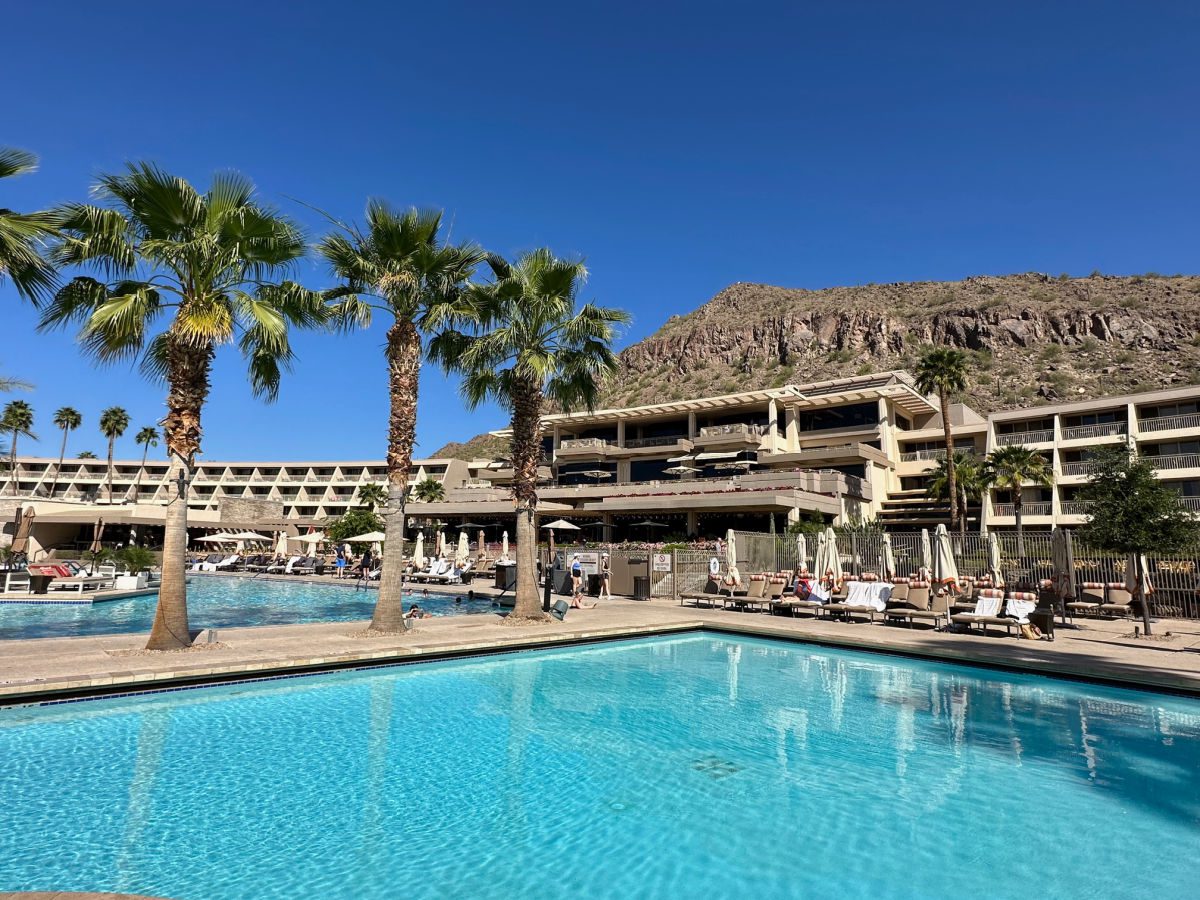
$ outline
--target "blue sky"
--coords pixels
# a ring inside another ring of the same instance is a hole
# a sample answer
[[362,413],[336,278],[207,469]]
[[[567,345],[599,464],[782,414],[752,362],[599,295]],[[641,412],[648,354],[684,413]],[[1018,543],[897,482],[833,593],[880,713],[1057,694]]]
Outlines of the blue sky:
[[[441,4],[296,2],[112,3],[19,4],[5,13],[7,71],[21,74],[5,97],[0,143],[32,149],[43,158],[40,173],[0,186],[0,205],[24,210],[84,197],[95,174],[146,158],[203,186],[216,169],[234,168],[254,178],[263,194],[319,236],[323,222],[293,197],[345,218],[359,216],[367,196],[445,209],[455,235],[509,255],[542,244],[589,261],[588,298],[629,309],[635,319],[621,345],[651,334],[669,315],[693,309],[729,283],[750,280],[799,287],[964,277],[981,273],[1198,271],[1200,60],[1194,52],[1200,9],[1193,3],[649,3]],[[353,336],[297,336],[300,363],[273,407],[251,399],[233,353],[218,357],[204,445],[208,459],[383,458],[387,402],[381,325]],[[0,372],[31,380],[42,441],[25,449],[57,453],[49,415],[63,403],[81,408],[87,419],[72,446],[104,453],[95,420],[104,405],[125,405],[135,423],[117,451],[134,455],[133,431],[162,417],[162,391],[127,369],[93,369],[64,334],[33,335],[35,315],[4,285]],[[427,368],[422,384],[418,455],[505,422],[497,410],[464,411],[452,382]],[[299,273],[314,288],[329,282],[313,263]]]

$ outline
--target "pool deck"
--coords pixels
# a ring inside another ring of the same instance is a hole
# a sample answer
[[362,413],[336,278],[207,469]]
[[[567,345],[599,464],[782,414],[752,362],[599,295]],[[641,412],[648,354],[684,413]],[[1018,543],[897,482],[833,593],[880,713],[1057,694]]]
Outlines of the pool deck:
[[995,633],[988,635],[939,633],[923,628],[848,623],[680,606],[668,600],[637,602],[618,598],[593,609],[571,611],[564,622],[518,627],[502,625],[498,614],[420,619],[412,632],[402,636],[361,637],[365,621],[222,629],[217,635],[220,648],[144,655],[114,655],[143,648],[145,634],[36,639],[0,642],[0,705],[179,686],[202,681],[275,676],[329,668],[350,667],[620,638],[701,630],[805,641],[820,645],[902,654],[1103,681],[1129,686],[1200,694],[1200,621],[1164,620],[1156,625],[1156,634],[1174,633],[1170,642],[1138,642],[1128,637],[1134,624],[1128,621],[1088,620],[1077,630],[1059,630],[1055,642],[1018,640]]

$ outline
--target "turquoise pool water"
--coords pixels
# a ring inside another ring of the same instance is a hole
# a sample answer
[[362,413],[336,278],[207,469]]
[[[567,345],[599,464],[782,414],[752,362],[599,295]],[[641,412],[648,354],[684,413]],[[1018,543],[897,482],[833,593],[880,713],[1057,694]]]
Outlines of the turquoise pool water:
[[760,640],[687,636],[193,690],[153,696],[0,711],[0,890],[105,890],[196,900],[251,898],[513,897],[1162,898],[1193,896],[1200,845],[1200,701]]
[[[279,624],[361,620],[370,619],[377,595],[376,590],[355,590],[349,586],[261,580],[223,576],[193,576],[188,587],[189,618],[193,629]],[[76,636],[150,631],[158,595],[78,605],[0,604],[0,639]],[[431,593],[429,598],[405,594],[405,606],[414,600],[436,616],[494,612],[490,599],[455,604],[454,596]],[[467,587],[458,592],[465,598]]]

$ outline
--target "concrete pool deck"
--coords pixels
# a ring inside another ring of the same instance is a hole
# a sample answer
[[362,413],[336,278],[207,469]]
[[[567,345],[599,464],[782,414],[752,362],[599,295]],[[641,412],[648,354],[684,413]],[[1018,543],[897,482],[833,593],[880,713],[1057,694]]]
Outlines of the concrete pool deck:
[[349,667],[619,638],[702,630],[805,641],[828,646],[912,655],[954,662],[1006,667],[1053,675],[1100,680],[1127,686],[1178,691],[1200,695],[1200,622],[1167,619],[1157,624],[1157,634],[1173,633],[1171,641],[1140,642],[1128,637],[1134,622],[1089,620],[1078,630],[1059,630],[1055,642],[1019,640],[997,635],[937,633],[927,629],[835,622],[680,606],[668,600],[638,602],[617,598],[594,609],[571,611],[563,622],[519,627],[501,625],[499,614],[427,618],[417,622],[414,631],[402,636],[360,637],[366,622],[345,622],[221,629],[218,648],[128,656],[144,646],[145,634],[32,639],[0,642],[0,705],[86,695],[154,689],[201,681],[272,676],[326,668]]

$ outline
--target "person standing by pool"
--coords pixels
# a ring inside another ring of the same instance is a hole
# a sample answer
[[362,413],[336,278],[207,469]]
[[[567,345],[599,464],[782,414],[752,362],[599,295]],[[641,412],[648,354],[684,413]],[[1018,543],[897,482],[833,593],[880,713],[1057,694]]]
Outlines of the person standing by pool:
[[361,579],[366,580],[370,574],[372,565],[372,555],[369,547],[364,551],[360,559],[358,570]]
[[581,588],[583,577],[583,569],[580,556],[577,552],[573,557],[570,571],[572,582],[572,590],[574,595],[579,595],[581,592]]
[[336,558],[335,563],[337,570],[337,578],[342,580],[345,576],[345,571],[347,564],[346,552],[345,551],[346,545],[342,544],[337,547],[335,552]]
[[611,566],[609,554],[606,552],[602,554],[599,569],[599,588],[598,599],[612,599],[611,588],[610,584],[611,580]]

